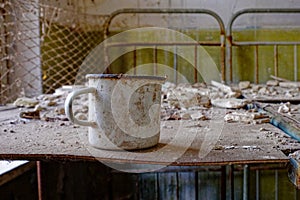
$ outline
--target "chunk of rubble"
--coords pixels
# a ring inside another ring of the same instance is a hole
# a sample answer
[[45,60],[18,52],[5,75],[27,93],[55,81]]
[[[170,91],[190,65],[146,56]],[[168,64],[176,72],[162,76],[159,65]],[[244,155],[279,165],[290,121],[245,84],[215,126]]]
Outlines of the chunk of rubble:
[[238,87],[239,85],[239,89],[243,90],[244,89],[250,88],[250,81],[243,81],[239,82],[239,83]]
[[192,119],[191,115],[189,114],[191,113],[182,113],[181,115],[181,119],[184,120],[188,120]]
[[65,115],[65,108],[63,107],[58,107],[56,108],[55,108],[54,112],[60,115]]
[[40,111],[38,110],[34,110],[36,111],[27,111],[21,112],[19,116],[21,117],[19,118],[30,119],[41,119],[40,116]]
[[181,117],[179,113],[174,113],[170,115],[167,119],[168,120],[181,120]]
[[287,113],[291,112],[291,107],[290,102],[286,102],[288,103],[281,103],[278,109],[278,113]]
[[212,105],[217,107],[224,108],[232,108],[236,109],[245,107],[247,104],[251,103],[251,101],[246,99],[239,99],[233,98],[229,98],[227,99],[212,99],[211,102]]
[[266,83],[267,86],[278,86],[279,85],[279,81],[275,80],[268,80]]
[[288,81],[290,82],[281,82],[280,81],[279,86],[286,88],[299,88],[300,86],[300,82],[294,82]]
[[203,114],[198,112],[196,113],[191,114],[192,121],[193,120],[204,120],[202,121],[206,120],[209,120],[209,118]]
[[269,95],[271,93],[267,87],[262,87],[258,90],[258,94],[267,95]]
[[252,92],[256,93],[257,92],[261,89],[262,86],[260,85],[252,85]]
[[270,122],[269,117],[269,116],[263,113],[256,112],[256,113],[243,112],[241,113],[237,112],[233,112],[225,115],[224,119],[225,121],[230,123],[233,122],[240,122],[248,124],[255,124],[268,123]]
[[166,83],[162,84],[162,92],[165,93],[166,93],[170,90],[176,88],[176,85],[174,83],[168,82],[164,82]]
[[211,83],[212,85],[222,91],[222,92],[226,93],[225,97],[228,98],[236,97],[236,98],[240,97],[242,93],[241,92],[240,90],[236,89],[224,84],[212,80]]
[[79,120],[87,120],[87,116],[85,114],[81,113],[77,113],[76,115],[75,113],[75,118]]
[[199,93],[195,93],[184,91],[177,91],[177,90],[167,94],[167,98],[165,99],[171,107],[178,108],[185,108],[187,109],[191,107],[199,106],[201,105],[205,107],[209,107],[210,106],[210,102],[209,98],[205,96],[201,96]]
[[18,107],[34,108],[38,103],[39,105],[39,101],[36,100],[32,98],[22,97],[21,97],[16,100],[15,101],[13,104]]

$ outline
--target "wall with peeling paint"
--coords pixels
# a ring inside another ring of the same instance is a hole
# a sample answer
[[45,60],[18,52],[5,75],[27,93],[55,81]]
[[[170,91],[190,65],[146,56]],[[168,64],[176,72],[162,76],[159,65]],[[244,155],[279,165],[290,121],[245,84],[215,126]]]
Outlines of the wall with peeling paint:
[[[215,12],[220,15],[223,20],[226,25],[232,15],[232,14],[242,9],[249,8],[300,8],[300,1],[294,0],[288,0],[284,1],[280,0],[262,0],[264,1],[256,0],[193,0],[68,0],[60,1],[52,0],[48,1],[44,0],[43,1],[48,4],[57,6],[61,8],[70,8],[75,9],[84,13],[97,15],[101,15],[108,14],[116,10],[124,8],[196,8],[209,9]],[[300,20],[293,18],[288,21],[292,23]],[[270,16],[265,22],[274,22]],[[258,19],[252,18],[253,21]]]

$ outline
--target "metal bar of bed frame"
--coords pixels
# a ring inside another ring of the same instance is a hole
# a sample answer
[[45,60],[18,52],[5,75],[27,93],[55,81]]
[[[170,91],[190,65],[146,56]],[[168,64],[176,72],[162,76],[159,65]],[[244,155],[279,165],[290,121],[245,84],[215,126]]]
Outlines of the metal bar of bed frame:
[[254,46],[255,48],[254,56],[255,58],[254,62],[255,66],[255,83],[259,82],[259,70],[258,56],[259,56],[258,52],[259,46],[274,46],[274,70],[275,76],[278,76],[278,46],[294,46],[294,76],[295,82],[298,78],[297,74],[297,64],[298,60],[297,55],[297,48],[300,44],[300,41],[292,41],[294,42],[288,41],[251,41],[247,42],[243,41],[234,41],[232,33],[233,25],[236,19],[240,16],[246,14],[296,14],[300,14],[300,9],[295,9],[289,8],[285,9],[267,8],[258,8],[256,9],[245,9],[237,12],[233,15],[229,21],[226,32],[227,33],[226,38],[226,65],[229,72],[229,81],[232,82],[233,78],[232,47],[235,46]]
[[[220,55],[221,77],[222,81],[225,81],[225,73],[226,69],[225,68],[225,27],[223,22],[221,18],[214,12],[209,10],[203,9],[138,9],[132,8],[134,9],[121,9],[111,13],[105,23],[104,28],[103,35],[104,33],[104,39],[107,39],[109,32],[109,28],[112,21],[116,16],[123,14],[205,14],[213,17],[217,22],[219,26],[220,34],[220,41],[218,42],[214,41],[210,42],[211,41],[197,41],[197,45],[214,46],[220,46]],[[167,45],[176,47],[177,46],[182,46],[195,45],[195,43],[186,43],[182,42],[174,43],[169,43],[122,43],[110,45],[111,46],[115,45],[116,46],[135,46],[133,47],[140,46],[154,46],[156,47],[161,45],[163,46]],[[198,78],[197,76],[197,72],[195,69],[194,74],[194,80],[196,83]],[[155,66],[154,73],[157,73],[157,68]],[[155,49],[153,53],[157,53],[157,49]],[[133,52],[135,57],[136,60],[136,52]],[[196,57],[194,63],[197,64]],[[173,75],[177,78],[177,73]],[[194,53],[197,53],[196,49]],[[153,58],[156,59],[158,58]],[[136,61],[135,62],[136,65]]]

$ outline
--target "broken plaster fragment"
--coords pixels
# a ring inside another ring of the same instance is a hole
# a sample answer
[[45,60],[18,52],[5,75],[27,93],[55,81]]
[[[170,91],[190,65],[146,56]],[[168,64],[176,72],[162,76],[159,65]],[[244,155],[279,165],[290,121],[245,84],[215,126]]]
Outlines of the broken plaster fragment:
[[206,120],[209,120],[209,118],[204,115],[203,114],[198,112],[199,113],[195,113],[191,114],[192,121],[193,120],[204,120],[202,121]]
[[256,112],[256,113],[245,112],[243,113],[233,112],[225,115],[224,119],[225,121],[230,123],[231,122],[242,122],[248,124],[252,123],[253,124],[258,124],[267,123],[270,121],[268,116],[262,113],[260,113]]
[[32,119],[40,119],[40,111],[38,110],[34,111],[29,111],[21,112],[19,116],[21,117],[19,118]]
[[290,106],[290,102],[286,102],[288,103],[281,103],[278,109],[278,113],[289,113],[291,110]]
[[251,102],[251,101],[244,99],[229,98],[227,99],[212,99],[211,102],[212,105],[217,107],[224,108],[242,108],[246,106],[247,104]]
[[21,97],[17,99],[13,104],[18,107],[22,107],[31,108],[35,107],[39,102],[37,100],[30,98],[25,97]]
[[262,127],[262,128],[259,129],[260,132],[266,131],[270,131],[267,129]]
[[181,115],[181,119],[184,120],[189,120],[193,118],[191,116],[190,113],[184,113],[182,114]]
[[250,88],[250,81],[242,81],[240,82],[239,83],[239,87],[241,90],[245,89]]
[[281,82],[280,81],[279,86],[286,88],[299,88],[300,86],[300,82],[294,82],[288,81],[290,82]]
[[266,83],[267,86],[278,86],[279,85],[279,81],[275,80],[268,80]]

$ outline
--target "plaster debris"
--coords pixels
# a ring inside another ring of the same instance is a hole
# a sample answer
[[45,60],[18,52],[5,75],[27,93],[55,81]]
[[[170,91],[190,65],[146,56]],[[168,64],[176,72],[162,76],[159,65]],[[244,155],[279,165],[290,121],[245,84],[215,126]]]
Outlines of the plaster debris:
[[181,115],[181,119],[184,120],[189,120],[193,118],[191,116],[190,113],[184,113],[182,114]]
[[34,111],[27,111],[21,112],[19,116],[21,117],[19,118],[30,119],[40,119],[40,111],[38,110]]
[[236,97],[237,98],[241,96],[241,91],[239,89],[233,88],[227,85],[220,83],[216,81],[211,81],[211,84],[217,88],[221,91],[225,93],[225,97],[228,98]]
[[300,82],[281,82],[280,81],[279,86],[286,88],[299,88],[300,86]]
[[87,116],[85,114],[81,113],[77,113],[76,115],[75,113],[75,118],[79,120],[87,120]]
[[22,107],[31,108],[35,107],[38,103],[39,105],[39,101],[36,100],[32,98],[22,97],[20,98],[18,98],[13,104],[18,107]]
[[240,122],[248,124],[255,124],[268,123],[269,121],[269,117],[265,114],[257,112],[253,113],[249,112],[231,112],[227,114],[226,114],[224,118],[225,121],[230,123],[235,122]]
[[262,127],[262,128],[259,129],[260,132],[269,131],[268,129]]
[[271,93],[267,87],[262,87],[258,90],[258,94],[267,95],[271,94]]
[[244,89],[250,88],[250,81],[242,81],[240,82],[239,83],[239,89],[243,90]]
[[279,81],[275,80],[268,80],[266,83],[267,86],[278,86],[279,85]]
[[288,157],[292,158],[297,159],[295,160],[300,161],[300,150],[294,152],[288,155],[290,156]]
[[65,111],[64,107],[56,107],[54,111],[56,113],[60,115],[65,115]]
[[256,150],[260,150],[261,148],[257,146],[248,146],[244,145],[246,146],[242,146],[242,149],[250,150],[251,151]]
[[217,107],[224,108],[232,108],[236,109],[245,107],[248,104],[252,102],[246,99],[239,99],[233,98],[229,98],[227,99],[215,99],[211,100],[212,105]]
[[278,109],[278,113],[290,113],[291,111],[291,107],[290,102],[286,102],[288,103],[281,103]]
[[45,109],[45,108],[38,104],[34,107],[34,111],[41,111]]
[[46,102],[47,106],[56,106],[57,104],[57,102],[53,101],[48,101]]
[[191,119],[194,120],[209,120],[209,118],[203,114],[198,112],[196,113],[191,114]]

